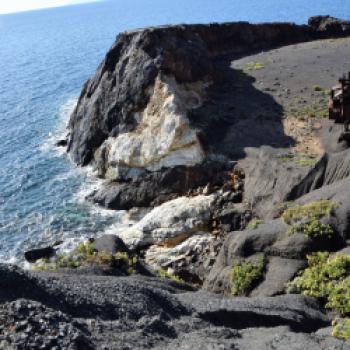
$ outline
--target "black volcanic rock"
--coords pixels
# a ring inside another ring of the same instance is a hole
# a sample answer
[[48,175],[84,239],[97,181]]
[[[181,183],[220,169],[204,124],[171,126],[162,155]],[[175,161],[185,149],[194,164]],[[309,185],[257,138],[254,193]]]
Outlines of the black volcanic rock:
[[115,136],[135,129],[138,123],[135,117],[135,113],[143,110],[148,103],[149,97],[147,89],[153,86],[157,75],[161,73],[173,77],[180,83],[193,82],[204,80],[215,80],[218,75],[214,61],[226,55],[239,55],[319,38],[350,34],[349,22],[323,17],[318,17],[310,20],[309,26],[284,23],[264,24],[250,24],[245,22],[203,25],[180,25],[141,29],[120,34],[93,77],[84,84],[77,106],[70,119],[71,132],[68,149],[77,164],[86,165],[91,161],[95,150],[110,136]]
[[[269,350],[272,342],[280,349],[346,349],[345,342],[331,337],[321,329],[330,325],[330,319],[315,300],[307,297],[290,295],[270,298],[225,298],[204,292],[184,293],[178,288],[172,286],[164,279],[136,276],[127,278],[123,277],[82,276],[55,273],[35,272],[26,272],[4,265],[0,265],[1,286],[0,293],[7,289],[7,295],[0,298],[0,345],[5,348],[22,348],[103,349],[107,348],[140,349],[199,349],[207,348],[240,349],[256,349]],[[37,294],[40,290],[45,294]],[[264,339],[259,338],[264,333]],[[260,345],[256,347],[257,340]]]
[[158,171],[148,172],[139,176],[131,182],[108,182],[87,197],[87,199],[95,203],[111,209],[126,210],[136,207],[147,207],[151,205],[158,205],[169,200],[173,199],[177,196],[186,195],[190,190],[205,186],[210,183],[211,188],[221,187],[228,178],[227,173],[232,170],[234,165],[227,162],[210,161],[191,167],[179,166],[171,168],[165,168]]

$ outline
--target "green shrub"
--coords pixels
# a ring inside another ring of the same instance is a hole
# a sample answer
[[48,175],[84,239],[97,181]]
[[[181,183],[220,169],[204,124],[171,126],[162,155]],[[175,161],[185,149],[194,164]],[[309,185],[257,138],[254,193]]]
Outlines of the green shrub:
[[80,267],[87,266],[95,264],[96,265],[118,268],[128,275],[135,273],[136,263],[137,265],[137,259],[131,257],[126,253],[119,252],[114,255],[103,251],[99,252],[94,248],[92,242],[89,241],[85,243],[81,243],[71,252],[67,254],[58,254],[50,261],[40,260],[32,266],[32,270],[54,270],[67,268],[72,269],[76,269]]
[[328,224],[324,224],[319,220],[325,217],[330,215],[334,207],[334,205],[331,201],[327,200],[321,200],[302,205],[300,205],[293,207],[287,209],[283,212],[282,217],[287,224],[290,225],[289,230],[289,234],[299,233],[303,233],[308,236],[314,238],[321,237],[332,238],[334,234],[333,228]]
[[165,270],[161,269],[159,269],[155,271],[158,277],[162,278],[166,278],[179,283],[184,283],[184,281],[179,277],[177,275],[171,274]]
[[323,91],[323,88],[318,85],[315,85],[314,84],[313,89],[315,92],[319,92]]
[[350,340],[350,319],[348,318],[344,319],[335,319],[332,324],[333,327],[332,336],[342,339],[346,340]]
[[245,68],[246,71],[259,70],[263,69],[264,67],[264,65],[260,62],[255,62],[254,61],[246,63]]
[[253,218],[247,225],[245,229],[247,230],[251,230],[256,229],[258,225],[264,223],[264,221],[256,218]]
[[232,295],[247,295],[251,290],[256,282],[262,278],[265,266],[265,258],[263,257],[253,261],[246,261],[234,263],[231,270],[231,274],[232,290],[231,288]]
[[296,165],[297,165],[301,167],[306,167],[314,165],[316,163],[316,159],[312,158],[302,158],[300,159],[299,159],[295,161]]
[[311,219],[315,218],[319,219],[327,215],[329,215],[334,207],[334,205],[331,201],[327,200],[320,200],[316,201],[303,205],[299,205],[288,209],[282,214],[284,221],[288,224],[307,218]]
[[[328,301],[326,305],[329,308],[338,312],[342,315],[350,315],[350,275],[344,279],[339,282],[340,283],[335,284],[328,297]],[[348,259],[348,269],[347,273],[349,274],[350,270],[350,256]]]
[[288,290],[302,293],[305,295],[318,298],[324,303],[326,307],[338,312],[342,315],[350,315],[350,256],[339,254],[332,257],[331,258],[329,252],[318,252],[307,256],[308,263],[308,267],[295,278],[288,286]]

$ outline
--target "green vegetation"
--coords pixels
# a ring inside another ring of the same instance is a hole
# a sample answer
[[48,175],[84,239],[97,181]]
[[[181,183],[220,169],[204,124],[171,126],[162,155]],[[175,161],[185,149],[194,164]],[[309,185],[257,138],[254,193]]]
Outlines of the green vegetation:
[[346,340],[350,340],[350,318],[346,318],[344,319],[335,319],[332,324],[333,327],[332,336],[342,339]]
[[295,161],[296,165],[303,167],[306,167],[314,165],[316,163],[316,159],[314,158],[303,158],[299,159]]
[[287,163],[292,162],[298,166],[302,167],[306,167],[311,166],[315,164],[317,160],[315,157],[309,156],[303,154],[299,154],[287,153],[278,157],[278,160],[282,163]]
[[335,311],[344,316],[350,315],[350,256],[339,254],[332,256],[327,252],[318,252],[307,256],[308,263],[308,267],[297,277],[293,281],[289,283],[288,288],[289,291],[299,292],[305,295],[318,298],[324,303],[326,307]]
[[294,158],[294,154],[290,153],[286,153],[288,154],[284,154],[278,157],[279,161],[283,163],[287,163],[293,160]]
[[258,225],[264,223],[264,221],[256,218],[253,218],[247,225],[245,229],[247,230],[251,230],[256,229]]
[[299,221],[305,218],[311,219],[315,217],[320,218],[324,217],[325,215],[329,215],[334,207],[334,204],[329,200],[318,200],[320,201],[316,201],[303,205],[298,205],[288,209],[282,214],[283,219],[287,224],[291,224],[296,221]]
[[313,89],[315,92],[319,92],[323,91],[323,88],[318,85],[315,85],[314,84]]
[[290,116],[295,117],[301,120],[306,120],[310,118],[327,118],[328,116],[328,108],[326,104],[322,105],[318,105],[296,106],[288,106],[290,107],[286,109],[287,116]]
[[252,289],[257,281],[261,279],[263,275],[266,262],[264,256],[254,261],[247,261],[237,262],[233,264],[231,271],[231,275],[232,289],[231,288],[232,295],[236,296],[241,295],[243,296],[248,294]]
[[246,62],[244,70],[246,71],[259,70],[263,69],[264,67],[264,65],[260,62],[256,62],[252,61],[247,63]]
[[155,271],[158,277],[162,278],[166,278],[179,283],[184,283],[184,281],[179,277],[177,275],[171,274],[165,270],[161,269],[159,269]]
[[329,224],[325,224],[320,221],[323,217],[331,215],[334,205],[331,201],[327,200],[321,200],[302,205],[300,205],[293,207],[287,209],[283,212],[282,217],[287,224],[290,225],[289,232],[290,234],[299,233],[303,233],[310,237],[323,237],[332,238],[334,234],[334,230]]
[[97,252],[94,248],[92,242],[88,241],[88,242],[79,244],[73,251],[68,254],[58,254],[52,261],[44,260],[40,260],[33,265],[33,270],[54,270],[67,268],[74,269],[81,267],[92,265],[99,265],[101,266],[117,268],[129,275],[135,273],[135,269],[137,262],[137,258],[132,258],[126,253],[119,252],[113,255],[105,252]]

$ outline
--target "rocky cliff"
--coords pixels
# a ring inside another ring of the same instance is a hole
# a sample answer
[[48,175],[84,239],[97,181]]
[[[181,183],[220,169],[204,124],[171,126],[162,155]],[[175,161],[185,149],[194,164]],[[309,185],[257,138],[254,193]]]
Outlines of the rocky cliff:
[[[290,44],[323,38],[349,35],[349,24],[326,17],[310,18],[309,25],[281,24],[262,24],[236,23],[201,25],[183,25],[141,29],[120,34],[93,77],[85,83],[78,102],[69,124],[70,132],[68,150],[74,161],[81,165],[92,163],[98,168],[99,175],[119,184],[95,195],[96,202],[118,209],[128,208],[130,204],[125,197],[134,197],[134,206],[148,205],[162,193],[169,195],[180,191],[173,184],[159,179],[175,169],[188,179],[182,182],[180,192],[184,195],[188,190],[211,183],[211,176],[195,176],[203,162],[224,161],[241,158],[244,154],[244,146],[271,144],[288,147],[293,141],[280,130],[281,114],[280,106],[256,90],[249,79],[243,79],[238,70],[230,69],[230,62],[236,58]],[[249,119],[257,117],[253,100],[263,100],[262,104],[268,104],[271,111],[271,117],[264,128],[276,130],[269,134],[253,128],[242,138],[238,125],[247,113]],[[251,101],[234,99],[239,84]],[[129,181],[134,181],[139,189],[137,193]],[[158,200],[163,201],[168,197],[164,196]]]
[[56,254],[57,246],[27,252],[26,257],[40,272],[25,272],[9,266],[0,265],[0,348],[149,349],[293,349],[349,350],[350,230],[350,143],[341,136],[342,128],[326,120],[328,89],[337,75],[350,68],[348,62],[350,51],[350,23],[329,17],[313,17],[307,25],[230,23],[226,24],[172,26],[144,29],[120,34],[93,77],[85,84],[69,125],[68,152],[78,165],[92,164],[105,181],[103,188],[91,194],[88,199],[113,209],[140,207],[138,220],[128,227],[86,242],[67,255]]

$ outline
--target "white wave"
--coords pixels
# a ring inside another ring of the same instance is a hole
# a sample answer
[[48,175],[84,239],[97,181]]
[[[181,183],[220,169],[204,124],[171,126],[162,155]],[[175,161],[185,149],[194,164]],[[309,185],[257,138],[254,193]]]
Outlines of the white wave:
[[56,147],[57,140],[58,141],[66,138],[67,134],[67,127],[69,120],[70,116],[72,113],[77,103],[77,98],[69,98],[64,104],[59,107],[58,116],[54,132],[49,133],[46,139],[40,147],[41,151],[46,153],[54,151],[54,155],[61,156],[66,153],[65,147]]

